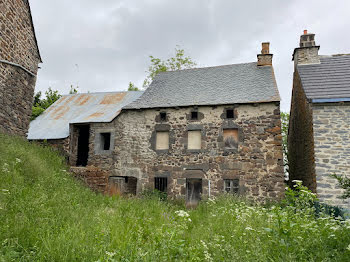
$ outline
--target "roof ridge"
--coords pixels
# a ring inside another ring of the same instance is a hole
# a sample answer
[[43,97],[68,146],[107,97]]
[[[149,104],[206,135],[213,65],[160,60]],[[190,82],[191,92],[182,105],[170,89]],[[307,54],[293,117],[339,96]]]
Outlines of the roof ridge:
[[251,64],[255,64],[258,62],[247,62],[245,63],[228,64],[222,65],[212,66],[208,66],[198,67],[184,69],[174,70],[172,70],[160,72],[157,74],[161,74],[175,72],[191,70],[202,69],[207,69],[223,67],[238,65]]
[[137,92],[143,92],[141,93],[145,92],[141,90],[137,91],[113,91],[97,92],[90,92],[82,93],[66,94],[62,95],[62,97],[65,96],[78,95],[82,95],[97,94],[111,94],[122,93]]

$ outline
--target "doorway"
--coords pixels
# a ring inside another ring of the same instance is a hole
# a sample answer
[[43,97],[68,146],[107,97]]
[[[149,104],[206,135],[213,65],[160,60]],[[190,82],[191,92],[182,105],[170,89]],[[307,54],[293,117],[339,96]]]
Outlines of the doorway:
[[88,125],[83,125],[81,126],[77,126],[78,130],[78,142],[77,157],[77,161],[76,165],[79,166],[86,166],[88,161],[89,146],[89,142],[90,126]]
[[201,200],[202,188],[202,179],[196,178],[187,178],[186,180],[186,184],[187,192],[186,199],[188,204],[195,205]]

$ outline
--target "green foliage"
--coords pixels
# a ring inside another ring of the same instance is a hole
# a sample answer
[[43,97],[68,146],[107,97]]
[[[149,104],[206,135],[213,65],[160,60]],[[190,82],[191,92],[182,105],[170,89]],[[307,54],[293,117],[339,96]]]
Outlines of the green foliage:
[[53,90],[50,88],[46,91],[45,92],[45,98],[41,98],[42,94],[40,91],[36,93],[34,97],[34,101],[32,109],[32,113],[31,120],[33,120],[37,117],[42,113],[50,106],[60,98],[62,97],[57,90]]
[[78,92],[78,85],[77,87],[73,87],[73,85],[71,85],[70,89],[69,94],[77,94]]
[[341,197],[343,199],[345,199],[350,198],[350,178],[345,176],[344,174],[343,176],[334,174],[331,176],[337,179],[339,184],[341,188],[345,190],[345,191]]
[[302,181],[297,180],[293,180],[294,186],[293,184],[294,189],[287,187],[285,194],[285,198],[282,202],[287,205],[285,206],[296,208],[297,210],[310,211],[314,214],[314,204],[317,199],[316,195],[313,193],[306,187],[302,185]]
[[287,195],[288,205],[275,205],[266,206],[250,203],[228,195],[202,202],[196,209],[186,211],[182,205],[175,205],[167,201],[159,201],[152,192],[151,197],[135,198],[107,197],[94,193],[75,180],[68,172],[63,159],[51,148],[30,143],[19,138],[13,138],[0,134],[0,214],[0,261],[350,261],[350,222],[335,219],[322,213],[317,217],[307,210],[313,209],[308,203],[314,199],[300,186],[298,195]]
[[135,86],[132,82],[129,82],[128,92],[129,91],[139,91],[139,88]]
[[156,75],[160,72],[171,71],[185,69],[193,68],[196,64],[189,56],[185,56],[185,51],[178,46],[175,49],[175,56],[170,58],[165,61],[162,60],[153,56],[150,56],[150,60],[151,64],[146,72],[148,73],[148,75],[144,81],[143,86],[145,89],[149,86]]
[[282,131],[281,129],[282,137],[282,147],[283,151],[284,169],[287,176],[288,176],[289,172],[288,150],[288,136],[289,120],[290,116],[288,113],[282,112],[281,113],[281,125]]

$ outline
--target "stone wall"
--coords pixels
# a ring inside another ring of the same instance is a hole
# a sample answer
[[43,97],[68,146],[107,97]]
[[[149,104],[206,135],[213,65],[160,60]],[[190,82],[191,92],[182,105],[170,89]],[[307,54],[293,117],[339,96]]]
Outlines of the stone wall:
[[350,208],[350,199],[342,200],[338,198],[342,194],[343,190],[339,188],[337,180],[329,176],[332,174],[345,175],[350,176],[350,103],[328,103],[326,104],[313,104],[313,126],[315,142],[316,180],[317,178],[317,193],[320,200],[327,203],[344,207]]
[[[133,177],[137,178],[137,192],[147,189],[154,189],[154,177],[168,177],[168,195],[172,197],[184,197],[186,193],[186,178],[202,178],[203,197],[207,197],[210,191],[213,196],[224,192],[224,179],[239,179],[239,192],[255,200],[279,199],[283,196],[284,186],[281,127],[279,105],[274,103],[264,103],[266,104],[226,106],[208,106],[181,108],[177,109],[172,108],[124,111],[112,123],[90,123],[90,144],[88,166],[95,166],[100,167],[109,172],[113,176]],[[236,149],[226,149],[223,137],[223,129],[232,127],[238,128],[239,136],[238,144]],[[113,130],[113,151],[99,153],[100,144],[97,140],[99,133]],[[169,130],[169,150],[155,150],[155,136],[156,130]],[[187,135],[189,130],[200,130],[202,138],[200,150],[187,150]],[[234,119],[225,119],[225,109],[234,109]],[[190,120],[190,113],[194,110],[198,111],[198,120]],[[159,116],[160,112],[167,112],[167,120],[162,122]],[[73,150],[71,154],[77,154]]]
[[29,7],[28,0],[8,0],[0,2],[0,43],[0,59],[19,64],[33,73],[36,74],[40,60],[40,56],[38,51],[30,12]]
[[34,90],[36,78],[17,67],[5,64],[0,62],[0,132],[25,136],[28,130],[32,108]]
[[[40,56],[36,43],[35,35],[33,30],[31,16],[28,1],[24,0],[9,0],[0,2],[0,61],[0,78],[0,132],[4,132],[24,136],[28,130],[36,78]],[[21,67],[11,65],[7,62],[19,64]],[[26,70],[31,72],[29,74]]]
[[296,180],[301,180],[305,186],[314,192],[316,192],[316,181],[314,161],[314,144],[312,118],[312,109],[306,98],[305,94],[302,87],[300,77],[297,71],[294,74],[290,118],[289,124],[288,141],[289,178],[289,181]]

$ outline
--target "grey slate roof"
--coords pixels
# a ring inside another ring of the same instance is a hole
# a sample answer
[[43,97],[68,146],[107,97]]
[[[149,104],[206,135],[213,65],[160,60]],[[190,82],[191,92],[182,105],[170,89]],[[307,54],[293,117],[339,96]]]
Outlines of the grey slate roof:
[[272,66],[257,67],[257,63],[250,63],[227,65],[222,66],[171,71],[159,73],[148,88],[141,97],[124,108],[125,109],[157,108],[164,107],[173,107],[197,105],[213,105],[243,103],[256,103],[263,102],[280,101],[280,98],[275,79]]
[[300,65],[297,67],[301,80],[304,90],[308,99],[323,99],[346,98],[350,98],[350,55],[336,55],[332,56],[320,56],[320,64]]
[[116,92],[94,93],[76,94],[66,95],[62,97],[52,105],[41,115],[31,122],[28,133],[28,140],[59,139],[65,138],[69,136],[69,124],[76,123],[109,122],[111,122],[121,111],[122,107],[123,107],[141,96],[143,92],[137,91],[133,91],[129,92]]

